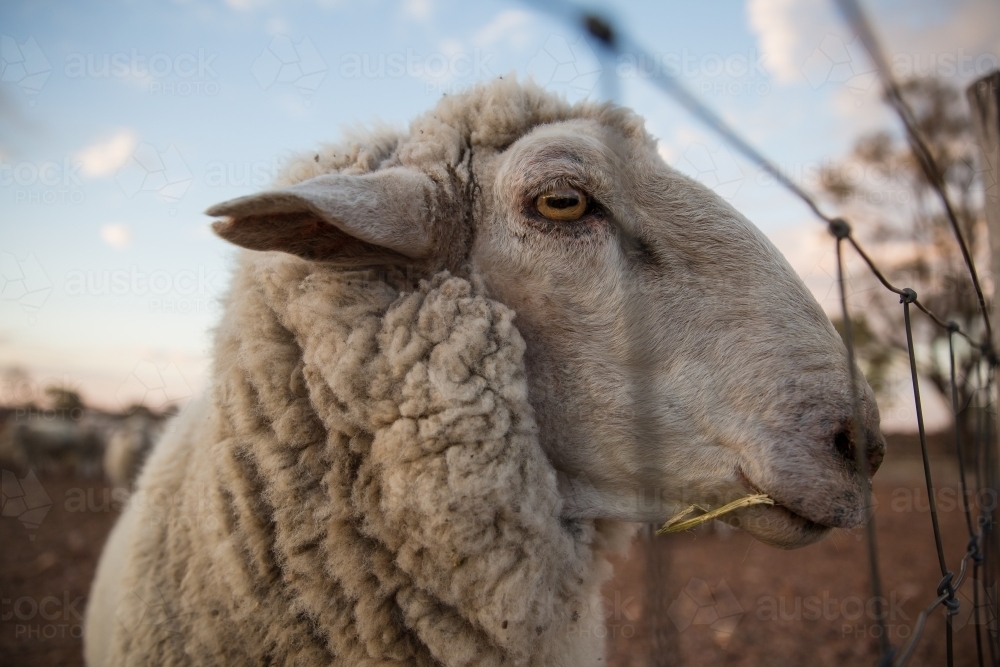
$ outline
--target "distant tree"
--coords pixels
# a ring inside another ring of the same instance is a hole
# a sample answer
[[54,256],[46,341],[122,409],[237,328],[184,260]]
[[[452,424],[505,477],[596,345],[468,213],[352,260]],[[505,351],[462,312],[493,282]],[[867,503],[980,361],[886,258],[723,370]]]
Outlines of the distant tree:
[[18,366],[9,366],[0,369],[0,406],[21,406],[31,404],[38,398],[34,395],[34,384],[26,370]]
[[154,411],[143,403],[133,403],[123,410],[123,414],[130,416],[139,416],[147,418],[154,418],[156,415]]
[[58,411],[65,414],[69,414],[76,410],[82,409],[84,404],[79,394],[75,391],[57,386],[51,386],[46,388],[45,392],[53,408]]
[[[863,243],[870,245],[874,258],[892,283],[915,289],[921,302],[945,321],[955,321],[978,342],[984,331],[976,294],[948,219],[902,132],[882,130],[861,137],[845,160],[826,166],[820,171],[822,191],[839,206]],[[985,258],[986,243],[981,194],[974,185],[978,153],[964,97],[952,84],[936,78],[919,78],[901,84],[903,95],[913,110],[920,131],[941,169],[960,227],[974,257]],[[858,319],[859,356],[866,371],[884,372],[894,355],[907,349],[901,311],[880,299]],[[947,331],[933,324],[929,319],[914,310],[912,317],[920,373],[949,401],[951,394]],[[975,389],[974,366],[977,352],[960,341],[957,347],[959,405],[967,405]],[[993,288],[989,273],[980,265],[980,275],[987,289]],[[967,430],[972,422],[965,418],[963,425]]]

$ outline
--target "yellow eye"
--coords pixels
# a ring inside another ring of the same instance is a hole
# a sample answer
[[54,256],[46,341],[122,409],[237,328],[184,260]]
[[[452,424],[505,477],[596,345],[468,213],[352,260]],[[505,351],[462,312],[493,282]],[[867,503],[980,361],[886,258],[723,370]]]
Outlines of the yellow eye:
[[560,187],[549,191],[537,197],[535,203],[537,211],[545,218],[557,221],[574,221],[580,219],[587,210],[587,197],[582,191],[571,187]]

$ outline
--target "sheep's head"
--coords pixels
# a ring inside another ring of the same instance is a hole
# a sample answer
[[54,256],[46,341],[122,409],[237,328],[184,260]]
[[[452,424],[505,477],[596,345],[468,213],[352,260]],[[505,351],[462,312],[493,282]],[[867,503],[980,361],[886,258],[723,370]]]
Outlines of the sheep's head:
[[884,445],[872,391],[858,373],[862,423],[854,430],[850,380],[843,344],[825,314],[788,265],[761,232],[715,194],[666,166],[636,115],[613,106],[568,105],[533,87],[502,81],[444,101],[399,137],[316,154],[288,187],[211,208],[219,235],[249,249],[286,251],[311,260],[358,266],[398,265],[422,276],[446,268],[460,275],[477,275],[490,295],[513,309],[527,346],[525,365],[541,443],[559,476],[566,517],[658,522],[691,503],[711,508],[753,492],[769,493],[777,505],[746,508],[729,517],[760,539],[781,546],[798,546],[820,538],[829,528],[855,526],[865,518],[862,489],[870,482],[857,470],[851,433],[859,433],[872,473],[881,461]]

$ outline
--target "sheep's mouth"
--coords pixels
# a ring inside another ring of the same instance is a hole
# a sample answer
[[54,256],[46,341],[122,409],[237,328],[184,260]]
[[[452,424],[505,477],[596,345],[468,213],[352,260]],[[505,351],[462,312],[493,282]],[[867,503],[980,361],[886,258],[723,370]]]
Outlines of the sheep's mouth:
[[[774,505],[757,505],[738,510],[721,519],[729,524],[744,530],[760,541],[782,548],[796,548],[810,544],[823,538],[834,526],[816,521],[796,512],[775,499]],[[736,472],[740,483],[752,493],[772,496],[752,482],[741,469]]]

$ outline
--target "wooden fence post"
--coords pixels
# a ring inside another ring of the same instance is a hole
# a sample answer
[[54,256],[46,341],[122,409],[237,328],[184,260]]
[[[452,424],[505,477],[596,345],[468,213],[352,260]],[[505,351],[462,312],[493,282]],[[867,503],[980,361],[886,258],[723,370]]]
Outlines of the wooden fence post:
[[677,630],[669,615],[669,606],[679,590],[671,575],[671,562],[670,539],[656,536],[655,532],[658,526],[650,524],[644,529],[648,532],[646,536],[646,598],[644,604],[648,635],[649,667],[672,667],[681,665],[683,660],[679,652],[679,639]]
[[[970,106],[973,123],[979,141],[982,171],[981,175],[985,198],[984,207],[989,236],[991,253],[991,263],[990,270],[996,284],[996,276],[1000,271],[1000,188],[997,183],[1000,179],[1000,70],[992,72],[971,84],[966,92]],[[1000,350],[999,340],[993,340],[994,345]]]
[[[1000,70],[990,73],[971,84],[966,92],[980,148],[980,174],[984,192],[984,209],[990,245],[990,274],[993,279],[994,302],[996,302],[1000,271]],[[984,548],[985,561],[982,576],[984,588],[992,594],[987,593],[987,640],[993,656],[998,629],[997,620],[1000,615],[1000,600],[993,586],[1000,576],[1000,526],[996,526],[997,512],[995,506],[989,514],[992,520],[987,530]],[[987,447],[984,458],[985,480],[996,498],[1000,491],[1000,448],[995,438],[1000,435],[1000,429],[994,429],[992,438],[986,437]],[[994,349],[1000,350],[1000,335],[994,328]],[[985,415],[987,425],[991,423],[992,414]]]

